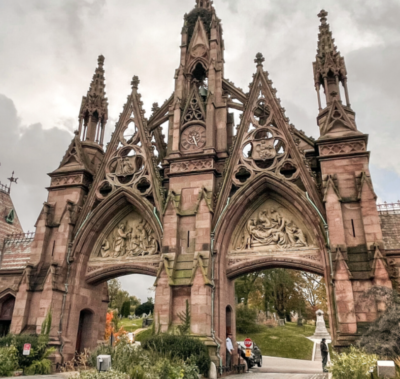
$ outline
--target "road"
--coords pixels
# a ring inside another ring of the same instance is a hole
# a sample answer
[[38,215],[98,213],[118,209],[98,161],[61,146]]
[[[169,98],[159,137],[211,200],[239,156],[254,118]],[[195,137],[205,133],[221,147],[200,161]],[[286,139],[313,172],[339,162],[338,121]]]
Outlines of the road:
[[251,369],[249,373],[231,376],[228,377],[232,379],[244,378],[249,379],[321,379],[328,379],[328,375],[322,373],[322,366],[321,362],[314,362],[310,361],[281,358],[263,356],[263,367]]

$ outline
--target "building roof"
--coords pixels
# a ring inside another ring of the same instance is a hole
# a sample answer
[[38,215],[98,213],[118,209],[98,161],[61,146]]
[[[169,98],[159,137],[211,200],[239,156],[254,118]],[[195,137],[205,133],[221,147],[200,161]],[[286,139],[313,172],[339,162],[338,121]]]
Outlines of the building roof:
[[3,244],[4,240],[7,235],[13,234],[19,234],[23,233],[23,230],[13,203],[11,198],[10,191],[9,187],[4,185],[0,183],[0,248]]

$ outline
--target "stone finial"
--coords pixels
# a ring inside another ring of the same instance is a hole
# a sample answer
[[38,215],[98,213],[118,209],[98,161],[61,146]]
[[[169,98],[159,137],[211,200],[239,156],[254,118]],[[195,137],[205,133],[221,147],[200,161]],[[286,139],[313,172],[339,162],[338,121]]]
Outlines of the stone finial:
[[79,131],[77,130],[75,130],[74,133],[75,136],[78,136],[79,135]]
[[319,17],[322,24],[325,25],[327,21],[328,12],[324,11],[326,10],[321,10],[319,14],[318,13],[318,17]]
[[159,105],[156,101],[154,104],[153,102],[152,109],[152,113],[154,113],[160,109]]
[[256,64],[257,62],[257,67],[259,66],[263,66],[263,61],[264,63],[265,59],[262,54],[263,53],[257,53],[256,58],[254,61]]
[[98,58],[98,64],[99,66],[103,66],[104,65],[105,57],[102,55],[101,54]]
[[133,89],[138,89],[138,84],[139,86],[140,81],[138,77],[138,76],[135,75],[132,80],[131,82],[132,88]]

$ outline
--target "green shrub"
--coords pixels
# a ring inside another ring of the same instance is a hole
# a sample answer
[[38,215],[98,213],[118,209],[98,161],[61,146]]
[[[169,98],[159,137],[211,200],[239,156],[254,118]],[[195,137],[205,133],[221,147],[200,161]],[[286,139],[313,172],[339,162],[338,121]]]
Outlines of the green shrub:
[[370,379],[371,377],[370,370],[375,369],[378,358],[378,355],[368,355],[364,350],[351,346],[348,352],[344,352],[340,354],[334,353],[332,358],[331,356],[331,364],[328,369],[332,374],[334,379]]
[[244,334],[256,332],[260,329],[256,322],[257,318],[257,313],[256,309],[253,309],[243,305],[238,305],[236,311],[236,329],[237,333]]
[[18,369],[18,353],[17,349],[13,346],[12,346],[7,348],[7,347],[0,348],[0,377],[7,376],[13,376],[14,371]]
[[[99,372],[96,370],[82,371],[77,375],[72,378],[74,379],[79,379],[77,378],[84,379],[128,379],[127,374],[111,369],[112,370]],[[132,379],[137,379],[133,377],[132,377]]]
[[152,336],[142,342],[143,349],[148,350],[152,350],[161,355],[170,355],[171,358],[177,358],[186,361],[195,357],[195,363],[199,369],[200,373],[204,375],[208,375],[211,363],[211,360],[209,356],[207,347],[198,339],[183,335],[176,335],[162,334]]
[[102,354],[111,355],[112,366],[114,371],[113,376],[95,376],[92,372],[85,377],[81,375],[80,379],[123,379],[115,373],[120,373],[128,374],[131,379],[158,379],[162,378],[173,379],[197,379],[199,371],[196,364],[196,358],[192,357],[185,360],[179,357],[173,356],[168,352],[165,353],[151,349],[145,350],[139,347],[129,344],[126,339],[121,339],[115,347],[107,346],[100,346],[93,352],[89,360],[93,367],[96,363],[96,356]]
[[[17,350],[18,354],[18,366],[25,371],[25,369],[29,367],[35,363],[36,370],[38,367],[38,363],[44,359],[46,360],[47,358],[54,350],[52,349],[48,349],[48,335],[44,334],[38,335],[14,335],[10,334],[0,339],[0,347],[14,346]],[[31,348],[30,355],[27,356],[23,355],[23,347],[25,343],[31,344]],[[45,360],[41,366],[45,371],[43,374],[48,372],[45,368],[47,364]]]

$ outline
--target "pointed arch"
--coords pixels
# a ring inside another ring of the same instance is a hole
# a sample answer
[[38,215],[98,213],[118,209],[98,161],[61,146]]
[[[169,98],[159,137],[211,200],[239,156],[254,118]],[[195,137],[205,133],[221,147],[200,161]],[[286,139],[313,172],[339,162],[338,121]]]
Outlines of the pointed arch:
[[85,255],[88,259],[97,241],[101,239],[108,224],[115,218],[134,209],[151,225],[160,247],[163,233],[159,220],[155,217],[154,206],[147,200],[138,194],[134,192],[122,187],[108,197],[95,208],[93,212],[88,215],[87,219],[83,223],[74,240],[70,257],[72,259],[80,254]]
[[321,273],[321,270],[325,270],[330,265],[326,256],[324,231],[319,216],[314,208],[307,199],[304,192],[300,190],[297,186],[289,182],[279,179],[271,173],[261,173],[250,180],[239,190],[234,195],[223,213],[220,217],[215,229],[215,241],[214,245],[218,252],[220,263],[222,264],[226,258],[231,240],[237,224],[240,222],[246,210],[253,206],[255,202],[260,203],[272,195],[277,198],[283,199],[286,203],[290,204],[294,211],[301,216],[305,225],[315,238],[315,243],[321,254],[322,261],[318,269],[310,266],[308,271]]

